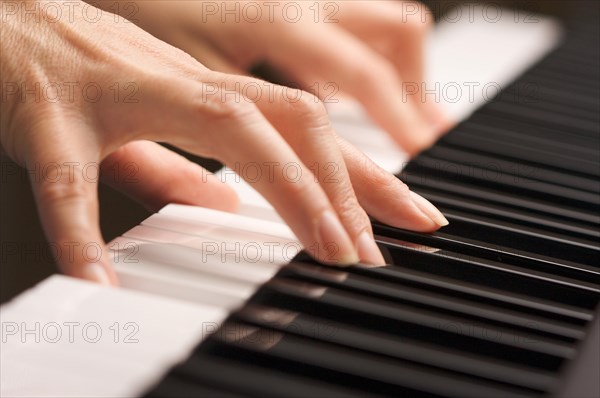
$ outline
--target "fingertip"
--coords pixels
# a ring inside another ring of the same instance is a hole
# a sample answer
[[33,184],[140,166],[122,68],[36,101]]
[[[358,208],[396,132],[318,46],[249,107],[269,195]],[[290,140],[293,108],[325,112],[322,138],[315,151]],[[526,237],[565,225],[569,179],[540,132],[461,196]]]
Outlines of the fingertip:
[[82,265],[77,275],[83,279],[103,285],[108,286],[113,286],[113,287],[118,285],[118,281],[113,271],[104,264],[100,262],[94,262],[88,263]]
[[102,266],[97,263],[87,263],[82,266],[81,270],[81,274],[82,278],[90,281],[98,283],[104,285],[112,285],[108,275],[106,271]]
[[373,238],[371,234],[367,231],[363,231],[359,236],[356,242],[357,251],[361,262],[371,265],[385,265],[385,260],[379,248]]
[[410,197],[413,202],[418,209],[435,224],[435,230],[440,228],[449,224],[449,222],[443,214],[430,202],[426,199],[420,195],[410,190]]
[[435,137],[438,138],[443,135],[453,127],[457,122],[451,118],[439,103],[429,101],[425,103],[425,113],[430,123],[433,127]]
[[330,264],[342,266],[359,263],[359,256],[346,231],[336,215],[330,210],[326,210],[320,216],[317,221],[317,245],[312,250],[317,259]]
[[[217,210],[234,213],[238,211],[240,207],[240,199],[235,189],[225,183],[218,181],[219,182],[211,187],[216,190],[212,196],[213,200],[209,203],[207,207],[213,208]],[[216,177],[213,178],[217,179]]]

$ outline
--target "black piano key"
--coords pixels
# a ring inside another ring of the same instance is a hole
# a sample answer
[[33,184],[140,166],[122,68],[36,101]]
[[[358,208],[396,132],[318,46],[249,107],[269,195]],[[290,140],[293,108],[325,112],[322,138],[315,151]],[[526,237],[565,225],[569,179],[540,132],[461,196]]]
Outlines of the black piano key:
[[[371,278],[392,282],[404,285],[421,287],[433,292],[439,292],[466,299],[486,303],[505,308],[548,318],[553,318],[563,322],[580,326],[591,320],[594,312],[585,309],[568,305],[559,301],[546,300],[527,295],[467,282],[463,280],[399,267],[382,267],[356,266],[345,268],[348,272],[365,275]],[[376,237],[379,242],[387,241],[388,238]],[[382,250],[385,255],[387,249],[383,246]]]
[[594,97],[591,92],[575,92],[565,93],[560,88],[546,83],[552,78],[547,78],[537,75],[526,80],[517,88],[511,92],[507,92],[500,95],[501,100],[514,102],[526,107],[541,107],[567,113],[592,120],[598,120],[599,115],[595,113],[596,107],[600,105],[599,99]]
[[600,200],[597,194],[562,186],[517,175],[517,178],[509,174],[504,174],[495,169],[489,170],[478,165],[464,164],[431,157],[425,154],[414,160],[413,168],[403,174],[417,174],[425,176],[430,180],[461,181],[485,188],[487,187],[501,189],[508,192],[539,198],[561,205],[567,205],[592,211],[597,212],[600,206]]
[[[598,81],[598,64],[586,62],[585,58],[574,59],[567,51],[558,49],[555,58],[552,62],[545,65],[545,68],[558,72],[562,72],[566,75],[569,75],[571,71],[576,70],[578,75],[590,81]],[[588,84],[584,83],[579,85],[584,90]],[[554,84],[559,85],[560,79]],[[589,85],[594,88],[594,82]]]
[[[323,397],[352,397],[375,396],[377,394],[368,394],[356,392],[344,387],[318,380],[290,374],[283,369],[268,367],[263,367],[251,362],[246,362],[237,357],[234,361],[226,355],[213,355],[204,352],[211,349],[216,344],[208,340],[200,352],[196,352],[184,363],[173,370],[174,377],[183,378],[196,382],[215,386],[233,391],[238,394],[255,397],[269,397],[278,398],[284,396],[303,398],[308,396]],[[232,351],[232,347],[224,347],[228,352]]]
[[[510,102],[522,105],[526,107],[541,107],[552,106],[548,109],[554,109],[559,112],[566,111],[578,116],[580,112],[592,117],[597,117],[591,112],[594,110],[593,105],[600,103],[598,98],[594,98],[592,94],[595,88],[592,84],[585,90],[564,90],[569,85],[573,86],[573,81],[581,81],[582,76],[578,79],[562,80],[557,81],[550,71],[531,70],[520,77],[519,81],[501,92],[493,101]],[[561,106],[564,108],[557,108]]]
[[171,375],[154,388],[148,392],[145,396],[149,398],[185,398],[194,397],[227,398],[241,398],[249,396],[230,392],[224,390],[203,385],[196,380],[191,380],[188,378],[183,378],[176,375]]
[[490,204],[474,200],[468,200],[458,197],[453,198],[435,193],[428,190],[416,189],[415,192],[422,194],[429,191],[427,197],[438,205],[439,209],[443,212],[468,214],[479,219],[492,220],[497,223],[504,222],[508,225],[518,228],[547,237],[553,237],[584,244],[590,247],[595,247],[600,240],[600,233],[593,228],[579,223],[565,222],[549,216],[543,216],[512,208],[506,206]]
[[[576,176],[567,174],[564,171],[560,172],[514,160],[508,160],[488,154],[485,156],[475,151],[451,148],[441,144],[436,146],[427,152],[427,156],[432,158],[454,162],[457,164],[470,165],[474,165],[479,169],[488,171],[487,175],[493,180],[499,180],[504,178],[516,185],[521,184],[525,184],[529,181],[538,181],[573,189],[587,191],[596,195],[600,193],[600,183],[597,179]],[[512,156],[519,156],[522,158],[527,159],[528,148],[522,148],[519,150],[513,150]],[[527,171],[527,176],[523,176],[523,171]],[[596,204],[600,201],[596,196]]]
[[560,322],[555,319],[550,320],[517,312],[513,310],[507,310],[486,304],[466,300],[450,295],[435,293],[431,291],[397,284],[339,271],[325,271],[321,268],[313,265],[298,263],[294,263],[283,270],[280,275],[298,280],[305,281],[342,290],[346,290],[362,294],[366,297],[374,297],[431,309],[443,310],[456,315],[461,315],[467,318],[487,320],[502,325],[508,325],[518,329],[538,333],[545,333],[571,340],[583,339],[584,333],[582,328]]
[[[485,240],[487,244],[501,246],[506,248],[527,251],[586,265],[600,267],[600,249],[596,242],[558,233],[542,231],[536,228],[519,225],[500,220],[494,220],[487,217],[456,210],[452,210],[452,213],[446,212],[446,217],[451,222],[445,229],[434,234],[446,236],[457,236]],[[598,284],[598,280],[593,278],[592,283]]]
[[[495,137],[488,133],[487,129],[497,129],[493,127],[482,128],[473,126],[469,128],[463,128],[448,136],[440,145],[475,151],[488,155],[500,157],[510,160],[517,160],[521,163],[513,165],[514,173],[517,177],[523,176],[528,177],[535,175],[536,169],[542,167],[562,173],[567,176],[572,177],[576,185],[573,187],[592,192],[598,192],[598,183],[594,176],[589,175],[596,170],[599,163],[597,153],[586,151],[579,147],[563,147],[561,153],[554,153],[551,148],[546,149],[541,147],[537,141],[542,141],[530,139],[526,142],[511,140],[509,135],[503,135],[499,134]],[[527,147],[528,143],[532,145]]]
[[575,131],[579,134],[586,136],[593,137],[597,136],[598,124],[593,121],[581,119],[570,115],[558,114],[538,109],[525,108],[521,106],[498,102],[489,102],[481,111],[488,112],[509,118],[514,118],[530,122],[542,126],[558,127],[564,129]]
[[[590,309],[594,308],[597,298],[598,283],[588,280],[576,280],[581,272],[586,270],[584,265],[563,260],[558,260],[551,257],[519,250],[464,237],[451,235],[440,232],[427,235],[386,226],[376,222],[373,226],[379,242],[381,242],[386,250],[389,245],[411,250],[410,246],[405,245],[402,241],[408,241],[431,248],[424,251],[435,253],[443,250],[452,253],[451,258],[458,260],[477,261],[478,266],[514,274],[541,281],[547,281],[552,289],[560,289],[561,285],[571,291],[569,295],[559,297],[565,303]],[[408,262],[402,261],[403,266],[410,266]],[[551,300],[552,296],[548,294],[547,298]],[[563,275],[566,279],[557,278]]]
[[[598,123],[599,117],[596,109],[592,109],[595,104],[591,101],[586,108],[571,103],[565,102],[565,98],[556,98],[546,92],[543,102],[533,98],[533,94],[528,98],[519,97],[519,93],[513,93],[506,91],[497,96],[496,102],[505,105],[505,108],[515,107],[524,108],[530,110],[562,116],[566,116],[590,123]],[[542,94],[538,90],[538,95]]]
[[[418,270],[456,278],[493,287],[521,293],[550,300],[554,297],[560,297],[561,302],[592,309],[595,304],[600,293],[600,287],[597,283],[581,281],[548,273],[503,263],[496,261],[483,259],[447,250],[441,250],[432,252],[409,248],[402,244],[397,245],[390,241],[379,240],[390,254],[393,262],[390,268],[398,267]],[[443,236],[440,232],[435,236]]]
[[537,369],[529,368],[451,349],[442,344],[438,345],[426,344],[413,339],[400,338],[389,333],[378,333],[368,329],[336,323],[330,320],[251,304],[235,314],[233,318],[265,328],[272,328],[278,331],[330,342],[358,349],[385,356],[389,356],[397,358],[463,373],[469,375],[485,378],[540,391],[548,390],[555,380],[555,376],[551,373]]
[[[593,111],[595,106],[600,104],[600,100],[595,94],[598,89],[598,83],[587,84],[590,80],[583,77],[572,78],[569,76],[557,79],[557,72],[549,69],[537,69],[522,76],[518,83],[510,89],[500,94],[500,96],[507,100],[519,101],[526,106],[541,104],[548,102],[556,104],[564,104],[570,107],[570,109],[577,108]],[[585,81],[583,90],[568,90],[568,87]]]
[[447,342],[470,352],[486,353],[507,360],[524,361],[531,366],[549,369],[559,365],[565,358],[569,358],[575,353],[572,345],[557,339],[532,334],[498,326],[491,326],[457,317],[372,298],[368,299],[361,295],[311,284],[301,284],[292,280],[278,278],[267,284],[257,297],[255,303],[260,304],[269,303],[274,306],[294,311],[305,312],[313,315],[351,324],[355,323],[370,327],[374,330],[389,331],[421,340],[434,339],[446,339]]
[[[482,239],[487,239],[489,243],[519,250],[527,250],[535,253],[597,267],[600,263],[600,250],[596,239],[584,239],[569,235],[541,230],[537,228],[517,224],[502,220],[494,219],[466,211],[452,210],[451,213],[446,214],[447,218],[452,218],[456,220],[443,230],[446,233],[469,238]],[[414,180],[413,176],[407,180]]]
[[598,90],[598,82],[583,76],[570,74],[560,70],[550,64],[540,64],[538,68],[535,71],[535,76],[550,82],[552,84],[548,86],[555,88],[560,93],[567,93],[565,100],[569,100],[568,94],[570,93],[573,86],[577,85],[578,89],[576,93],[583,96],[591,102],[593,102],[597,100],[596,94]]
[[524,196],[520,196],[494,189],[478,188],[475,186],[455,181],[451,183],[439,181],[430,181],[426,178],[422,178],[418,175],[406,174],[401,178],[411,186],[422,191],[428,191],[456,197],[462,197],[466,199],[471,199],[492,204],[499,204],[511,207],[518,210],[524,210],[533,214],[543,216],[549,216],[556,220],[570,223],[575,226],[580,226],[586,228],[600,228],[600,216],[592,213],[561,205],[557,205],[539,200],[529,199]]
[[[530,224],[543,226],[545,223],[559,229],[571,228],[570,232],[578,233],[597,241],[600,234],[598,230],[600,226],[600,217],[592,212],[579,211],[576,207],[557,204],[542,200],[528,199],[525,195],[512,192],[504,192],[495,187],[482,187],[478,190],[476,185],[466,181],[442,182],[437,178],[419,174],[412,169],[410,173],[402,174],[401,178],[407,183],[422,191],[427,191],[440,196],[440,200],[463,199],[478,201],[482,207],[487,205],[505,208],[509,212],[520,212],[523,216],[531,215]],[[518,215],[512,218],[518,221],[524,218]],[[538,223],[535,218],[541,219]]]
[[[228,339],[214,336],[223,343],[246,352],[246,356],[256,353],[268,358],[278,359],[301,366],[314,368],[313,372],[317,374],[323,371],[331,371],[345,375],[349,379],[357,379],[368,385],[372,383],[383,384],[429,394],[456,397],[481,397],[486,396],[523,397],[535,394],[535,391],[465,376],[452,372],[445,371],[405,361],[368,353],[333,344],[328,344],[296,335],[282,334],[281,338],[265,344],[255,339]],[[269,336],[273,333],[262,328],[265,336]]]
[[445,192],[441,190],[429,187],[413,186],[412,190],[424,196],[426,196],[444,210],[449,211],[458,210],[463,212],[469,211],[474,215],[482,215],[488,218],[507,221],[515,224],[532,227],[550,232],[555,232],[572,237],[576,237],[585,240],[592,244],[600,241],[600,232],[597,226],[575,221],[562,219],[553,215],[543,214],[526,209],[518,208],[504,204],[492,203],[457,194]]
[[[283,349],[269,351],[268,347],[282,340],[278,337],[270,337],[278,335],[264,329],[260,336],[250,340],[234,342],[215,337],[204,342],[200,348],[182,367],[190,376],[203,377],[204,370],[214,362],[222,364],[214,378],[220,382],[247,391],[254,397],[285,397],[289,396],[301,398],[308,397],[377,397],[408,396],[420,398],[435,398],[444,396],[384,382],[370,378],[353,375],[334,369],[316,366],[312,363],[295,360],[294,355],[288,355],[302,350],[304,346],[281,344]],[[240,325],[229,323],[231,329]],[[270,344],[259,344],[261,340]],[[310,349],[309,344],[304,345]],[[361,363],[356,361],[350,363]]]
[[[560,161],[560,166],[564,168],[574,167],[574,170],[594,176],[600,175],[600,171],[595,166],[598,162],[598,154],[595,150],[595,145],[590,145],[592,140],[588,137],[583,137],[573,134],[568,130],[562,130],[546,126],[536,126],[521,120],[506,119],[492,113],[476,113],[469,121],[457,126],[456,131],[468,133],[472,135],[478,135],[499,141],[506,140],[515,145],[529,147],[533,153],[537,151],[543,151],[546,155],[544,162],[551,162],[565,158],[569,159],[569,162]],[[586,163],[577,162],[577,156],[582,156]],[[443,143],[454,134],[449,134],[441,139]],[[583,168],[578,171],[578,167]]]

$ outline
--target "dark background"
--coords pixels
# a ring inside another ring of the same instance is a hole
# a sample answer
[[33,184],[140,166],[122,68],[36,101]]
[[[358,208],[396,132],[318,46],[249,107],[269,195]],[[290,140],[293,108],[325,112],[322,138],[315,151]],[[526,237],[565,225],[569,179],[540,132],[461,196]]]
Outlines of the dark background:
[[[50,255],[37,213],[26,173],[3,154],[0,155],[0,302],[5,302],[19,293],[57,271],[56,266]],[[101,210],[101,226],[105,240],[110,240],[136,225],[150,214],[137,203],[108,187],[101,185],[99,191]],[[596,1],[516,1],[494,1],[496,3],[539,11],[557,16],[561,18],[568,16],[575,3],[579,6],[591,5]],[[432,1],[425,1],[434,11],[443,10],[445,6]],[[214,163],[209,166],[214,169]]]

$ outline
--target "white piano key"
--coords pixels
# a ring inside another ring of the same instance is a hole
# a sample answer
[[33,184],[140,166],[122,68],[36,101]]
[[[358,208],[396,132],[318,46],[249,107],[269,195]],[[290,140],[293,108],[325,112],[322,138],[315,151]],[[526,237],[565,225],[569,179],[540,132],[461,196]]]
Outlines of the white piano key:
[[272,207],[268,201],[249,184],[231,169],[227,167],[225,167],[215,173],[215,175],[220,181],[229,185],[235,190],[242,204],[246,204],[251,205],[257,208],[261,208],[272,209]]
[[[242,198],[240,205],[237,211],[237,215],[238,214],[249,217],[265,220],[282,224],[285,224],[285,222],[273,208],[268,204],[259,206],[248,203]],[[265,207],[268,205],[270,207]]]
[[197,284],[182,284],[180,280],[167,279],[151,272],[143,272],[138,269],[127,267],[117,267],[117,274],[119,278],[120,285],[127,290],[137,291],[189,302],[205,305],[217,306],[223,310],[230,311],[237,308],[242,305],[245,301],[243,297],[235,296],[230,295],[222,291],[214,291],[210,286],[203,288]]
[[240,242],[244,244],[260,241],[271,242],[280,246],[296,242],[296,240],[276,235],[274,230],[271,234],[267,233],[245,230],[243,225],[234,224],[232,225],[221,225],[213,223],[208,223],[191,220],[185,218],[162,214],[155,214],[142,222],[142,225],[155,228],[206,238],[207,242]]
[[402,170],[409,157],[391,138],[388,134],[372,122],[362,109],[358,103],[348,98],[343,98],[341,104],[335,104],[328,109],[334,130],[360,150],[378,165],[385,170],[395,174]]
[[[124,252],[118,253],[114,259],[114,266],[119,275],[129,275],[150,276],[154,279],[164,281],[171,286],[180,287],[182,289],[204,291],[212,295],[220,295],[237,298],[243,300],[249,297],[254,293],[257,283],[242,281],[222,275],[204,272],[200,267],[195,269],[173,266],[172,262],[177,260],[171,260],[171,263],[164,261],[168,254],[157,259],[155,255],[159,252],[175,253],[182,252],[183,248],[160,246],[153,244],[141,244],[132,258]],[[155,250],[149,250],[153,245]]]
[[[62,327],[61,339],[55,342],[56,334],[40,332],[39,343],[32,334],[24,336],[20,333],[3,336],[0,353],[1,369],[0,396],[22,397],[45,396],[79,397],[90,396],[116,397],[140,395],[176,363],[184,359],[195,346],[227,316],[228,312],[213,306],[200,305],[142,293],[106,287],[62,276],[53,276],[2,307],[1,316],[3,325],[16,324],[33,330],[35,322],[40,323],[40,331],[51,321]],[[123,326],[128,323],[136,325],[137,330],[125,344],[128,331]],[[94,330],[101,330],[101,337],[94,343],[97,337],[88,326],[94,323]],[[73,331],[70,340],[66,325],[72,325]],[[88,327],[85,337],[90,341],[84,340],[84,327]],[[71,323],[79,323],[78,329]],[[113,330],[120,330],[118,336]]]
[[287,239],[291,241],[296,241],[297,239],[291,229],[287,226],[281,223],[263,220],[256,218],[199,207],[171,204],[160,210],[159,214],[183,218],[192,221],[196,221],[201,223],[218,225],[235,229]]
[[[281,266],[289,262],[292,258],[286,258],[267,247],[257,253],[250,252],[241,248],[235,252],[222,252],[220,245],[216,245],[214,241],[207,241],[202,238],[143,226],[139,226],[127,232],[123,237],[113,240],[111,244],[111,249],[121,251],[128,261],[134,261],[141,250],[143,256],[149,257],[171,267],[180,267],[193,271],[200,271],[248,282],[264,282],[273,276]],[[212,250],[205,252],[207,248]]]
[[[163,375],[163,371],[154,364],[155,360],[130,356],[109,357],[100,350],[91,353],[87,352],[85,357],[72,350],[62,350],[58,354],[55,347],[28,347],[2,357],[3,379],[3,385],[0,389],[2,397],[79,397],[94,396],[111,397],[138,396],[152,384],[152,380],[160,379]],[[127,386],[121,380],[127,380]],[[57,362],[57,355],[61,360]]]
[[[143,221],[142,226],[154,229],[137,229],[129,231],[124,235],[129,237],[162,242],[168,240],[173,243],[180,244],[207,252],[209,251],[230,252],[236,253],[240,256],[245,256],[248,263],[254,263],[260,261],[281,264],[287,263],[303,248],[298,241],[289,238],[289,228],[280,223],[271,223],[262,230],[269,233],[250,231],[241,223],[234,223],[235,227],[200,222],[196,220],[158,213]],[[282,227],[280,232],[270,227],[274,224],[278,224]],[[282,231],[288,235],[287,237],[280,237]]]
[[[488,16],[481,5],[467,4],[455,14],[462,16],[458,22],[444,17],[434,28],[427,43],[426,82],[425,89],[438,94],[436,99],[431,93],[424,98],[436,101],[449,118],[456,123],[463,121],[481,106],[490,101],[497,92],[496,87],[505,88],[534,63],[558,45],[562,35],[561,25],[555,20],[547,17],[533,16],[526,12],[501,9],[498,16]],[[337,133],[360,149],[376,163],[389,172],[399,174],[409,157],[389,136],[386,132],[375,124],[356,100],[340,95],[338,103],[327,103],[332,124]]]
[[[491,88],[494,84],[504,89],[533,64],[559,45],[563,35],[563,29],[557,20],[544,16],[534,16],[531,12],[502,9],[496,14],[496,7],[486,12],[483,5],[468,4],[461,11],[462,17],[459,24],[449,18],[438,23],[429,39],[427,47],[426,77],[428,86],[434,89],[436,82],[441,86],[440,104],[449,116],[457,122],[464,120],[480,107],[491,100],[497,91]],[[450,87],[457,84],[461,89],[462,96],[457,99],[450,91],[443,96],[444,87]],[[469,82],[478,84],[470,95],[468,87]],[[487,92],[483,88],[489,84]]]

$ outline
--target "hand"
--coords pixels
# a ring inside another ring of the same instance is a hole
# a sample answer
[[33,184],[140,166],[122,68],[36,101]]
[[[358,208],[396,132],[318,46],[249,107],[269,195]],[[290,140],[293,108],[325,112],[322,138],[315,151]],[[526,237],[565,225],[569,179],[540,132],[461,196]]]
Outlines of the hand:
[[131,15],[138,24],[154,35],[184,50],[211,69],[241,74],[257,65],[266,64],[279,75],[314,93],[325,101],[340,98],[336,88],[361,102],[372,118],[382,127],[411,155],[430,146],[450,124],[434,102],[425,102],[421,99],[424,63],[424,44],[432,17],[423,5],[415,2],[382,0],[374,1],[281,1],[277,2],[249,1],[222,2],[208,1],[159,1],[137,1],[139,10]]
[[[112,184],[154,209],[171,202],[209,206],[224,210],[234,210],[238,201],[233,191],[200,168],[151,141],[166,142],[201,156],[216,158],[233,168],[243,170],[247,164],[259,165],[264,177],[275,167],[273,178],[251,179],[251,184],[269,200],[305,246],[321,261],[344,264],[360,260],[381,264],[383,260],[373,240],[369,220],[361,205],[374,216],[396,226],[430,232],[445,223],[443,216],[430,204],[412,193],[395,177],[381,170],[333,133],[322,103],[306,92],[291,90],[248,77],[230,75],[211,71],[183,52],[153,37],[127,21],[105,12],[93,23],[85,15],[99,15],[85,3],[68,3],[75,11],[73,20],[65,3],[51,3],[62,8],[62,19],[50,21],[42,14],[25,13],[25,7],[43,10],[48,3],[30,0],[19,4],[24,8],[13,9],[1,2],[3,19],[0,34],[2,99],[0,133],[2,147],[13,160],[29,169],[39,212],[49,241],[58,247],[74,247],[73,255],[57,257],[57,262],[66,274],[107,283],[117,283],[107,252],[103,246],[99,256],[90,262],[90,254],[81,249],[91,242],[103,243],[98,221],[97,179],[91,166],[101,164],[105,172],[133,164],[137,166],[137,182],[111,177]],[[239,94],[240,87],[263,87],[263,94],[255,103]],[[295,165],[300,176],[293,181],[280,171],[283,165]],[[331,176],[331,164],[336,172]]]

